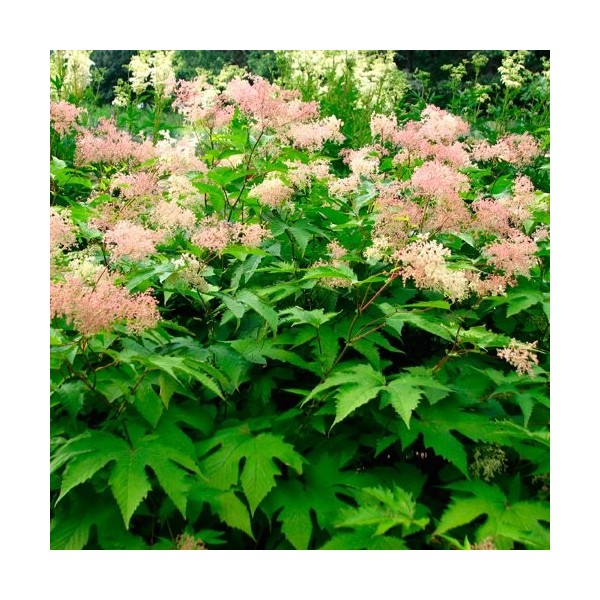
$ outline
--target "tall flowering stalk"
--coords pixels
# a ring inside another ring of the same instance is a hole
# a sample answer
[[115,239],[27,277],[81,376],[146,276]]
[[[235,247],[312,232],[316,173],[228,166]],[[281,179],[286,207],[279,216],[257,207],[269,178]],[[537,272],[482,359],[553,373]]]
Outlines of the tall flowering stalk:
[[77,101],[81,100],[86,89],[91,82],[91,69],[94,64],[90,57],[92,50],[56,50],[51,52],[50,61],[51,94],[51,99],[56,101],[67,100],[71,97]]
[[131,58],[128,68],[130,75],[127,82],[119,81],[115,88],[115,94],[114,105],[127,108],[130,122],[130,130],[132,125],[133,114],[132,110],[134,104],[147,101],[151,103],[153,110],[152,140],[154,144],[158,140],[162,115],[170,97],[174,93],[176,82],[173,64],[174,51],[152,51],[142,50]]

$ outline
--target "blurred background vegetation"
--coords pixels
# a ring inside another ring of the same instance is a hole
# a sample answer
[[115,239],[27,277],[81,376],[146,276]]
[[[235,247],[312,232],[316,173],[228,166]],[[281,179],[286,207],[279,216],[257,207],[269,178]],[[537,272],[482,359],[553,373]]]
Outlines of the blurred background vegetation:
[[[399,70],[404,71],[414,79],[424,72],[428,74],[431,87],[435,88],[442,104],[445,96],[447,101],[451,95],[451,91],[447,89],[448,71],[443,65],[459,64],[463,61],[469,61],[476,52],[483,54],[490,60],[482,69],[481,77],[482,82],[495,80],[504,53],[499,50],[487,51],[465,50],[394,50],[394,61]],[[282,73],[281,61],[273,50],[182,50],[175,53],[175,68],[177,77],[189,80],[196,76],[198,69],[218,74],[225,65],[234,65],[272,81],[278,79]],[[102,75],[97,87],[97,100],[99,104],[111,103],[114,98],[114,88],[119,78],[127,79],[127,66],[132,56],[139,51],[133,50],[94,50],[90,57]],[[527,62],[528,69],[537,73],[543,69],[542,58],[549,59],[550,51],[530,51]]]

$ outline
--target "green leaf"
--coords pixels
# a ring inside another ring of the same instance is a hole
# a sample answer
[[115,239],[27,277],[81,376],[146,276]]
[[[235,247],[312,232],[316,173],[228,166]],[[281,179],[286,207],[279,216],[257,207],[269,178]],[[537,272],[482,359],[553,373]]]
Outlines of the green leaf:
[[318,337],[313,340],[310,344],[317,359],[320,364],[322,373],[326,373],[332,368],[339,353],[339,339],[343,336],[338,329],[334,328],[331,324],[327,324],[319,328]]
[[205,365],[201,362],[187,357],[175,356],[164,356],[154,355],[146,357],[134,357],[139,361],[165,372],[173,378],[176,382],[181,383],[180,379],[175,371],[186,374],[203,385],[217,395],[222,398],[222,393],[218,385],[205,371],[210,371],[212,375],[216,371],[209,365]]
[[240,453],[247,458],[241,477],[241,484],[249,503],[252,515],[265,496],[275,484],[275,476],[281,473],[279,467],[272,462],[275,457],[301,474],[302,468],[302,457],[294,451],[293,446],[283,441],[283,437],[267,433],[263,433],[246,441],[239,449]]
[[320,368],[316,365],[305,361],[293,352],[274,347],[269,345],[264,347],[262,350],[262,354],[266,357],[282,361],[312,372],[316,374],[320,374]]
[[321,528],[329,531],[333,530],[334,522],[338,517],[341,510],[349,506],[338,497],[340,493],[347,495],[364,483],[365,476],[353,470],[343,470],[344,466],[352,456],[352,447],[343,455],[326,446],[308,453],[303,475],[304,485],[296,480],[282,481],[264,500],[261,507],[268,514],[272,514],[280,508],[284,508],[276,518],[282,523],[282,529],[294,547],[306,550],[312,533],[312,524],[303,532],[298,530],[300,523],[309,523],[311,512],[315,514],[318,524]]
[[400,378],[387,384],[383,395],[391,404],[398,414],[403,420],[410,429],[410,418],[413,412],[417,407],[421,399],[422,391],[410,382],[410,381]]
[[168,421],[161,422],[151,435],[146,435],[140,427],[133,422],[129,428],[131,445],[124,440],[107,432],[92,431],[73,439],[58,450],[53,461],[53,470],[67,462],[67,466],[64,473],[59,501],[76,486],[91,478],[98,471],[114,460],[114,464],[110,468],[109,484],[122,514],[127,529],[133,514],[152,487],[146,471],[147,465],[153,470],[159,483],[178,509],[184,514],[187,488],[188,471],[197,472],[193,446],[188,437],[172,423]]
[[334,266],[326,265],[328,266],[319,266],[306,269],[306,272],[301,281],[305,281],[314,279],[331,278],[339,278],[347,280],[350,282],[354,283],[358,281],[356,276],[350,267],[344,265]]
[[355,410],[368,402],[376,396],[385,384],[385,379],[381,372],[374,370],[371,365],[361,364],[339,369],[322,383],[315,387],[302,403],[302,406],[318,394],[330,388],[338,388],[334,395],[336,399],[336,416],[332,427],[343,420]]
[[458,326],[452,327],[439,322],[439,318],[421,315],[415,312],[410,312],[398,310],[386,317],[385,322],[390,327],[400,334],[402,330],[403,325],[407,323],[417,328],[448,341],[454,341]]
[[314,235],[312,232],[297,223],[292,226],[288,230],[294,239],[300,249],[300,253],[303,257],[308,243]]
[[241,319],[244,315],[246,310],[243,304],[225,294],[214,292],[211,294],[221,299],[225,305],[234,315],[237,319]]
[[233,489],[225,491],[212,488],[206,486],[204,481],[197,480],[190,490],[189,496],[190,504],[187,518],[189,522],[195,522],[201,514],[204,503],[208,503],[210,505],[212,512],[216,514],[221,521],[233,528],[240,529],[254,540],[249,512],[247,507],[244,503],[236,494]]
[[169,408],[169,404],[172,397],[177,388],[178,383],[176,379],[166,374],[161,372],[158,376],[158,380],[160,388],[159,393],[161,399],[165,408]]
[[151,489],[151,485],[145,472],[145,462],[143,452],[139,450],[130,449],[123,452],[120,456],[118,461],[112,471],[109,481],[114,496],[121,511],[126,527],[129,527],[129,523],[132,516],[136,509]]
[[50,529],[50,550],[80,550],[84,548],[88,541],[91,528],[95,521],[94,515],[84,511],[71,512],[64,514],[59,513],[51,520]]
[[376,397],[379,392],[383,387],[381,386],[373,387],[372,381],[367,381],[355,386],[340,386],[336,395],[336,416],[331,428],[343,420],[358,408]]
[[85,395],[87,388],[83,381],[79,380],[72,380],[64,383],[53,392],[51,397],[52,405],[61,404],[71,416],[75,417],[83,407]]
[[499,488],[495,485],[488,485],[478,481],[469,482],[467,489],[477,496],[469,498],[462,498],[454,496],[450,504],[442,516],[435,532],[437,534],[442,534],[451,529],[469,523],[478,517],[485,514],[496,514],[503,511],[506,498]]
[[510,504],[504,494],[497,485],[489,485],[476,480],[471,482],[459,482],[446,486],[461,493],[470,493],[471,497],[462,497],[454,495],[450,504],[442,516],[435,533],[442,534],[449,530],[469,523],[483,515],[487,515],[487,520],[477,529],[477,539],[493,537],[495,541],[502,543],[502,538],[523,543],[532,548],[549,548],[549,532],[539,521],[549,522],[550,516],[547,502],[523,501]]
[[511,296],[506,313],[506,317],[510,317],[523,311],[544,300],[540,298],[540,294],[524,294],[517,296]]
[[511,338],[504,335],[489,331],[483,325],[459,331],[458,339],[459,343],[470,343],[477,347],[482,349],[504,347],[508,346],[511,340]]
[[254,539],[254,537],[251,526],[251,522],[247,507],[244,504],[232,491],[227,491],[219,494],[211,500],[211,504],[219,516],[220,519],[231,527],[239,529]]
[[331,312],[325,313],[323,309],[317,309],[309,311],[296,306],[282,311],[280,313],[280,317],[285,316],[281,322],[291,322],[292,326],[302,324],[308,324],[313,327],[318,328],[325,323],[339,314],[339,312]]
[[142,416],[155,428],[163,412],[163,399],[154,390],[150,382],[143,380],[138,386],[135,392],[133,404]]
[[394,527],[401,525],[405,527],[414,526],[420,529],[426,526],[429,521],[427,517],[416,518],[416,504],[411,494],[399,487],[395,486],[391,489],[379,488],[363,488],[357,498],[359,506],[344,510],[341,518],[335,527],[345,527],[356,528],[375,526],[375,535],[383,535]]
[[251,308],[265,319],[275,334],[278,326],[278,316],[275,310],[263,302],[253,293],[246,289],[241,289],[236,296],[237,300]]
[[212,487],[225,490],[238,483],[238,477],[240,461],[245,458],[245,463],[239,478],[243,490],[248,500],[252,515],[267,493],[275,486],[275,477],[281,474],[280,467],[272,460],[277,459],[294,469],[298,474],[302,472],[303,459],[283,437],[269,433],[264,433],[254,436],[247,431],[234,428],[218,432],[214,437],[198,447],[199,453],[204,454],[212,448],[218,447],[218,450],[202,461],[200,466]]
[[450,310],[451,306],[447,301],[439,300],[434,300],[430,301],[425,301],[402,305],[404,309],[429,308],[438,308],[444,310]]
[[150,282],[155,276],[159,276],[162,281],[163,281],[175,272],[176,268],[171,262],[167,261],[153,265],[150,267],[141,269],[134,271],[132,276],[128,278],[126,286],[129,291],[135,290],[140,284]]
[[50,525],[50,548],[54,550],[81,550],[87,545],[92,526],[95,526],[98,533],[98,540],[102,548],[108,548],[107,543],[109,538],[120,541],[120,548],[141,548],[145,547],[142,541],[125,531],[122,518],[116,505],[112,499],[104,493],[98,493],[90,487],[83,486],[77,493],[72,495],[57,507]]
[[391,536],[378,536],[368,529],[362,529],[349,533],[335,533],[333,537],[320,548],[322,550],[404,550],[408,549],[405,542],[399,538]]
[[217,432],[214,437],[198,447],[198,452],[201,457],[204,454],[209,450],[216,447],[219,450],[200,461],[200,467],[202,472],[212,487],[222,490],[227,490],[232,486],[238,484],[239,474],[239,463],[241,458],[237,448],[247,439],[247,434],[234,429]]
[[62,478],[61,491],[57,503],[69,493],[72,489],[88,480],[110,462],[118,459],[127,448],[125,441],[109,433],[92,431],[85,433],[69,441],[60,448],[53,459],[51,466],[51,473],[66,462],[68,463]]
[[284,507],[276,518],[282,525],[282,531],[288,540],[296,549],[303,550],[308,549],[312,533],[312,522],[310,514],[311,508],[311,503],[305,489],[300,482],[294,480],[285,482],[278,488],[277,502]]
[[[550,522],[550,512],[548,504],[544,502],[526,501],[521,501],[508,506],[505,511],[499,518],[495,528],[495,535],[505,537],[514,541],[519,542],[532,549],[550,549],[550,531],[539,521]],[[485,525],[479,535],[484,538],[487,533]]]

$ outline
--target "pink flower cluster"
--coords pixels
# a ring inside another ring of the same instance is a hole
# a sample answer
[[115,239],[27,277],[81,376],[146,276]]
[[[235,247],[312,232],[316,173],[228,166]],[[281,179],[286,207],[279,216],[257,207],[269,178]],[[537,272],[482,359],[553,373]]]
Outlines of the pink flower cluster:
[[233,107],[226,104],[227,98],[221,94],[202,77],[198,77],[190,81],[181,80],[177,82],[176,93],[176,98],[172,105],[179,113],[183,115],[186,121],[192,125],[199,124],[204,126],[211,130],[222,128],[231,121],[234,111]]
[[518,275],[528,276],[530,270],[538,263],[538,259],[534,255],[537,250],[537,245],[531,238],[521,233],[516,233],[513,237],[493,243],[483,248],[483,254],[491,265],[504,272],[507,277],[512,280]]
[[467,176],[459,172],[455,169],[438,161],[428,161],[414,171],[411,178],[411,183],[417,194],[426,196],[442,200],[453,200],[458,198],[459,193],[468,191],[469,187],[469,180]]
[[360,184],[360,175],[352,174],[345,178],[333,178],[328,183],[328,190],[330,195],[339,198],[343,198],[347,195],[356,191]]
[[235,102],[243,113],[256,120],[260,128],[268,127],[278,129],[288,126],[294,123],[302,123],[318,117],[318,106],[316,102],[302,102],[298,91],[286,90],[259,77],[254,77],[250,80],[233,79],[227,86],[225,93],[226,97]]
[[280,179],[276,177],[272,177],[265,180],[251,189],[248,196],[257,199],[262,204],[274,208],[280,207],[291,198],[294,192],[293,188],[289,187]]
[[495,295],[501,295],[505,293],[507,286],[515,282],[505,275],[493,274],[486,274],[482,276],[483,274],[468,270],[464,272],[469,284],[470,289],[478,296],[483,297]]
[[535,202],[534,187],[530,179],[526,176],[522,175],[518,175],[515,179],[514,186],[514,190],[513,194],[505,197],[498,200],[506,209],[509,214],[510,221],[518,226],[522,225],[525,220],[531,217],[531,209]]
[[192,236],[191,242],[196,245],[205,248],[214,252],[220,253],[228,246],[238,244],[250,247],[258,247],[261,243],[263,239],[269,235],[269,231],[259,224],[244,224],[237,222],[231,222],[224,220],[219,220],[213,215],[202,220],[200,229]]
[[156,197],[159,192],[157,176],[149,171],[140,171],[129,174],[124,174],[120,173],[112,178],[110,185],[110,191],[114,192],[118,190],[120,199],[129,200],[148,197],[151,198]]
[[62,136],[67,134],[76,127],[76,122],[79,115],[86,111],[86,109],[77,107],[69,102],[63,101],[58,102],[50,102],[50,117],[52,126],[57,133]]
[[399,249],[405,246],[410,236],[421,229],[426,216],[422,208],[416,203],[397,195],[394,190],[382,189],[374,205],[379,209],[373,229],[373,240],[376,244],[376,250],[369,253],[372,257],[380,259],[383,255],[381,251],[387,248]]
[[394,139],[398,132],[398,126],[397,119],[395,115],[390,116],[378,114],[374,114],[371,119],[370,126],[372,138],[379,137],[383,143],[388,142],[394,143]]
[[429,105],[421,113],[422,121],[410,121],[400,128],[397,124],[396,118],[382,115],[373,115],[371,122],[371,132],[374,137],[380,137],[383,143],[391,143],[394,147],[403,147],[403,152],[398,158],[398,162],[403,162],[412,156],[424,159],[433,159],[450,164],[456,167],[464,167],[470,164],[469,154],[464,144],[457,140],[469,133],[469,125],[461,119],[433,105]]
[[312,178],[326,180],[330,179],[331,175],[329,171],[329,165],[324,160],[317,160],[307,163],[303,163],[299,161],[287,161],[285,163],[288,168],[287,177],[292,184],[298,189],[303,190],[310,187]]
[[127,162],[131,165],[140,164],[155,157],[155,151],[150,141],[137,142],[133,140],[129,134],[118,129],[113,119],[101,119],[95,129],[80,129],[77,137],[74,163],[78,166],[101,163],[113,165],[120,165]]
[[159,201],[154,208],[151,217],[156,224],[166,230],[171,231],[179,227],[188,230],[194,229],[196,222],[196,218],[194,214],[191,210],[179,207],[175,202],[168,202],[163,199]]
[[441,292],[451,300],[456,301],[464,299],[468,295],[469,283],[463,271],[450,269],[446,263],[445,257],[450,255],[450,250],[435,241],[420,240],[411,243],[401,250],[395,253],[394,258],[403,265],[400,272],[404,281],[408,279],[413,279],[417,287],[423,289],[433,289]]
[[[548,235],[543,229],[531,236],[525,235],[522,230],[523,222],[530,217],[537,201],[532,181],[524,175],[516,176],[513,192],[497,199],[481,198],[469,204],[461,196],[469,191],[469,177],[457,169],[471,164],[471,153],[467,145],[458,140],[469,133],[468,123],[432,105],[421,112],[421,122],[409,122],[399,128],[395,116],[373,115],[371,122],[371,134],[383,143],[402,148],[392,163],[410,167],[414,159],[418,161],[410,179],[397,181],[392,185],[375,182],[379,193],[374,205],[377,209],[372,236],[373,244],[364,252],[368,259],[402,261],[402,277],[414,279],[417,287],[436,289],[454,300],[461,299],[471,292],[481,296],[504,293],[507,287],[516,283],[517,276],[528,276],[530,271],[538,262],[536,241]],[[439,233],[478,234],[475,241],[482,247],[481,254],[491,268],[487,271],[447,269],[443,261],[443,247],[427,241],[411,242],[412,237],[422,235],[430,237]],[[476,159],[501,158],[519,166],[528,163],[539,151],[538,144],[531,135],[507,135],[492,147],[486,142],[477,143],[472,153]],[[330,195],[337,195],[358,185],[353,173],[351,177],[330,183]],[[365,167],[363,177],[369,171]]]
[[440,108],[433,105],[428,105],[421,113],[422,118],[420,132],[425,138],[433,142],[448,144],[454,142],[459,138],[465,136],[470,132],[470,128],[469,124],[460,118]]
[[303,123],[292,123],[287,130],[283,131],[280,137],[288,141],[296,148],[312,151],[317,151],[322,149],[326,141],[331,141],[341,145],[345,138],[339,129],[343,123],[333,115],[315,122]]
[[116,285],[112,276],[105,272],[93,287],[87,284],[79,277],[69,276],[62,282],[51,284],[50,297],[50,307],[51,317],[64,316],[78,331],[85,335],[91,335],[110,328],[118,322],[124,321],[131,333],[138,333],[156,325],[160,318],[157,308],[157,302],[148,291],[142,294],[132,295],[124,288]]
[[512,339],[508,347],[497,350],[497,355],[505,360],[515,368],[520,375],[527,374],[532,376],[534,374],[533,367],[539,363],[538,357],[534,353],[536,350],[537,342],[529,343],[525,343]]
[[207,165],[196,156],[196,140],[191,136],[184,137],[177,139],[171,138],[168,132],[163,132],[163,139],[157,142],[155,150],[158,156],[158,170],[160,174],[168,173],[173,174],[184,175],[190,172],[196,172],[207,173]]
[[347,149],[341,150],[339,154],[343,157],[344,163],[348,164],[353,175],[369,177],[376,173],[379,167],[379,155],[381,152],[381,148],[377,148],[373,146],[366,146],[357,150]]
[[158,231],[150,230],[129,221],[121,220],[115,226],[104,235],[104,239],[111,253],[112,257],[116,259],[124,257],[128,257],[132,260],[141,260],[156,252],[156,245],[164,239],[165,235],[165,231]]
[[492,145],[486,141],[480,141],[474,144],[472,155],[475,160],[485,162],[492,160],[502,160],[518,167],[521,167],[531,163],[540,152],[540,148],[538,143],[532,135],[528,133],[522,134],[510,134],[499,139],[497,143]]
[[55,208],[50,208],[50,249],[51,255],[61,249],[65,249],[74,245],[76,241],[73,225],[68,221],[66,217],[58,212]]
[[473,225],[474,230],[484,233],[488,233],[505,237],[509,237],[515,233],[515,229],[510,223],[510,214],[506,207],[498,201],[488,198],[485,198],[474,201],[471,206],[474,212]]
[[161,180],[161,189],[166,190],[171,198],[178,200],[188,200],[191,198],[193,201],[198,195],[198,191],[189,179],[184,175],[171,175],[165,180]]

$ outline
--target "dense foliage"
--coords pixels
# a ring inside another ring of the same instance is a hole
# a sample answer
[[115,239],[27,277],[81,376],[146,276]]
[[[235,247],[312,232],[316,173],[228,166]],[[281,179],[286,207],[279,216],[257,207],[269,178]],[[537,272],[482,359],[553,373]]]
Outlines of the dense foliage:
[[549,549],[549,73],[526,68],[527,52],[504,53],[494,80],[479,81],[488,57],[476,53],[448,67],[446,108],[431,104],[435,91],[397,68],[391,53],[279,53],[277,84],[227,65],[218,73],[177,80],[175,53],[144,51],[132,56],[128,78],[117,85],[112,117],[84,100],[91,83],[89,53],[53,52],[51,118],[51,548],[66,549]]

